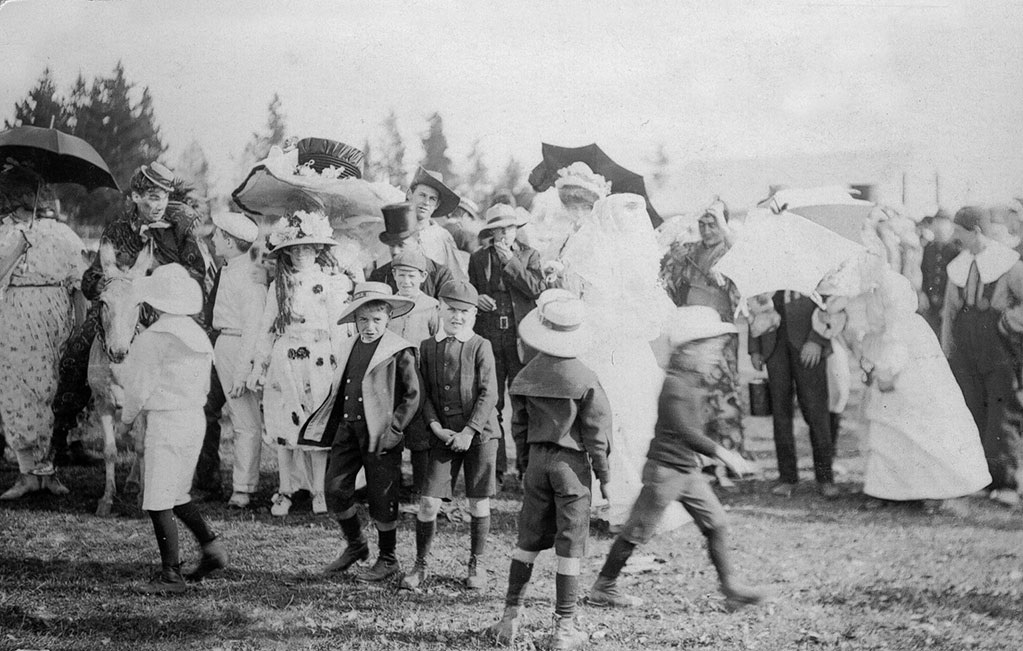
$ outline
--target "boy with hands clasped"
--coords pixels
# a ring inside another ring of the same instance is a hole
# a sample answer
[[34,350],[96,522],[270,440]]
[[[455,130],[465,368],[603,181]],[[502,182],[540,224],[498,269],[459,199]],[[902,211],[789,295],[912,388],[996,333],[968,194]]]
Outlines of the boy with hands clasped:
[[449,281],[440,288],[442,330],[421,343],[421,373],[423,384],[423,417],[432,434],[429,470],[422,494],[416,526],[417,560],[413,571],[403,579],[402,588],[410,589],[418,588],[427,576],[427,562],[442,501],[450,499],[460,469],[464,467],[466,495],[469,501],[471,516],[471,541],[466,586],[472,590],[486,587],[486,574],[478,568],[479,559],[483,555],[490,526],[490,498],[496,493],[496,471],[497,447],[500,441],[495,409],[497,401],[495,362],[490,342],[473,332],[479,298],[476,289],[466,281]]

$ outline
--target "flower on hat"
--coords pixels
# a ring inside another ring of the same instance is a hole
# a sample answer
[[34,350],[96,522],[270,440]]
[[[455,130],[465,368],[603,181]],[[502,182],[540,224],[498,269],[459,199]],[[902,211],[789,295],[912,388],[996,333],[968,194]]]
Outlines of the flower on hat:
[[612,184],[601,175],[596,173],[584,162],[576,161],[564,168],[558,170],[558,178],[555,182],[555,187],[560,188],[564,186],[576,186],[585,188],[593,191],[600,197],[604,197],[610,194]]
[[295,172],[298,176],[307,177],[317,177],[327,179],[340,179],[345,172],[343,168],[332,166],[327,167],[318,172],[313,166],[315,161],[310,160],[296,167]]
[[272,232],[267,236],[268,249],[272,250],[280,246],[284,243],[309,238],[330,238],[333,234],[333,230],[326,215],[321,212],[296,211],[289,217],[279,221]]

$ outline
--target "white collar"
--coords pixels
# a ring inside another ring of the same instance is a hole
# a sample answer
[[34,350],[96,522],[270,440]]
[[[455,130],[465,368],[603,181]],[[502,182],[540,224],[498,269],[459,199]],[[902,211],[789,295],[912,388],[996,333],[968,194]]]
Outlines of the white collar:
[[248,253],[241,253],[227,260],[224,267],[236,266],[237,267],[243,266],[246,262],[250,262],[251,260]]
[[[468,329],[458,335],[454,335],[455,338],[462,343],[465,343],[471,339],[475,334],[474,330]],[[435,336],[435,341],[439,343],[453,335],[448,335],[442,326]]]
[[970,269],[973,263],[976,262],[982,283],[986,285],[996,280],[1006,273],[1021,258],[1018,252],[996,241],[990,241],[982,251],[975,256],[967,250],[962,251],[947,267],[948,277],[951,282],[958,287],[965,287],[968,280]]
[[190,349],[201,354],[213,354],[213,348],[206,333],[190,316],[170,314],[162,314],[158,320],[148,327],[148,331],[166,333],[174,336]]

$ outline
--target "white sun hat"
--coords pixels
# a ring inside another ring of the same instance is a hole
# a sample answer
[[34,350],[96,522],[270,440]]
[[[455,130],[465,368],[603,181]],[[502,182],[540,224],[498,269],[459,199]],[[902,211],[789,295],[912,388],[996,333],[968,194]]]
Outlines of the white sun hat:
[[212,214],[212,221],[214,225],[230,235],[246,242],[254,243],[258,237],[259,233],[259,228],[255,221],[242,213],[224,211]]
[[181,264],[171,263],[156,268],[151,275],[134,281],[140,300],[163,312],[180,315],[192,315],[201,311],[203,306],[202,289]]
[[678,345],[692,341],[738,332],[734,324],[722,321],[718,311],[708,306],[695,305],[679,307],[676,311],[669,329],[669,339],[672,345]]
[[542,293],[536,302],[538,306],[524,317],[518,328],[519,335],[525,344],[536,350],[556,357],[571,358],[577,357],[586,351],[592,343],[592,330],[586,322],[585,306],[582,300],[566,290],[552,289]]

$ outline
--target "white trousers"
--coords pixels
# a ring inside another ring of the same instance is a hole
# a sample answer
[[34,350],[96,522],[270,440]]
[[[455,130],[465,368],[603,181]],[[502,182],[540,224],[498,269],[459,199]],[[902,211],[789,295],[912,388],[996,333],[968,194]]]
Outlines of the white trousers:
[[325,481],[325,475],[329,450],[311,450],[294,448],[290,449],[283,446],[278,446],[277,451],[279,470],[279,493],[289,496],[298,490],[308,490],[314,495],[324,493]]
[[190,489],[204,438],[206,421],[202,407],[192,409],[147,411],[146,431],[144,441],[144,470],[143,509],[147,511],[167,510],[191,500]]
[[218,376],[225,394],[234,435],[234,456],[232,464],[233,492],[255,493],[258,488],[262,432],[262,419],[257,395],[246,390],[239,399],[228,396],[232,380],[240,365],[246,364],[251,357],[252,351],[242,350],[242,337],[222,334],[217,339],[215,346],[215,363]]

